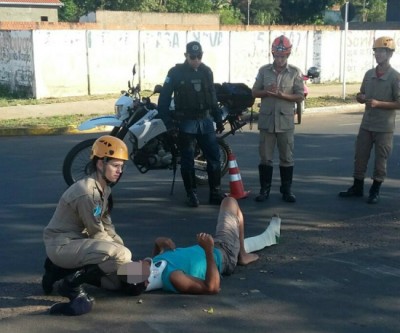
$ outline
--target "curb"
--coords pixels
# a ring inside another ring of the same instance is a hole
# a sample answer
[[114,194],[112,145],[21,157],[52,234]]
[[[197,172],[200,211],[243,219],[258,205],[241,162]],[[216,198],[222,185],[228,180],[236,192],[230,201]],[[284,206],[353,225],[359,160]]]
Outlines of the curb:
[[[110,126],[100,126],[94,129],[82,131],[78,130],[76,125],[69,125],[71,126],[56,128],[43,127],[21,128],[0,128],[0,137],[13,136],[25,136],[64,135],[83,134],[98,133],[107,132],[111,131],[112,127]],[[305,113],[308,115],[315,115],[323,113],[327,113],[352,112],[363,112],[364,106],[360,104],[350,104],[348,105],[334,106],[330,107],[312,108],[308,108]],[[258,120],[257,114],[253,114],[253,122]]]
[[111,131],[112,127],[108,126],[100,126],[94,129],[82,131],[77,129],[77,126],[73,125],[70,125],[66,127],[55,128],[43,127],[21,128],[0,128],[0,137],[13,136],[39,136],[64,135],[83,134],[98,133],[107,132]]

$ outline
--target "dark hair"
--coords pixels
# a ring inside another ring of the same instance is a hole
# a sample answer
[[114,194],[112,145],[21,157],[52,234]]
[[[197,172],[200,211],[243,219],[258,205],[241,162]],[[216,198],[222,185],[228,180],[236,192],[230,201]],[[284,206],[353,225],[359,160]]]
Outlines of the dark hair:
[[97,162],[100,158],[96,156],[94,156],[88,165],[88,170],[87,170],[89,174],[94,173],[96,170],[97,172],[97,165],[96,167]]
[[121,286],[122,286],[121,290],[128,295],[134,296],[138,296],[143,293],[146,289],[146,286],[145,281],[135,284],[128,283],[122,280],[121,281]]

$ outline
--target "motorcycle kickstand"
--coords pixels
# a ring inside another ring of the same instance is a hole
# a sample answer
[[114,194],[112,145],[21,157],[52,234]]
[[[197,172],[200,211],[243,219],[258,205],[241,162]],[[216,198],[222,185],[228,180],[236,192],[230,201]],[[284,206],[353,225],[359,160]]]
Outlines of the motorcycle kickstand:
[[176,176],[177,167],[177,163],[176,158],[174,158],[173,165],[173,178],[171,186],[170,195],[173,195],[174,188]]

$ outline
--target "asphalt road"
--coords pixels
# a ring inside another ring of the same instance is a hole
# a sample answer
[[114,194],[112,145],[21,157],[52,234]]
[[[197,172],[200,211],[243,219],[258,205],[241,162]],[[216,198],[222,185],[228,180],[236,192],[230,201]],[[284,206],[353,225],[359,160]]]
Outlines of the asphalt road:
[[[56,295],[42,296],[40,282],[45,254],[42,242],[42,230],[51,217],[59,197],[66,188],[60,172],[64,156],[73,145],[93,135],[14,137],[1,137],[0,154],[3,158],[0,167],[2,190],[0,194],[1,231],[0,318],[0,332],[162,332],[297,332],[355,333],[400,332],[399,316],[400,304],[398,284],[400,275],[398,238],[400,226],[399,190],[400,182],[399,131],[396,132],[394,152],[388,164],[388,178],[382,187],[381,202],[377,205],[367,205],[364,198],[345,200],[338,197],[336,193],[347,188],[351,182],[354,139],[362,116],[356,112],[317,115],[304,115],[303,124],[297,126],[295,157],[296,162],[293,188],[298,200],[294,205],[282,202],[279,192],[279,171],[275,168],[271,197],[266,203],[256,203],[253,199],[258,189],[257,126],[227,138],[237,158],[245,189],[251,191],[251,197],[239,201],[246,218],[246,235],[251,236],[263,230],[273,213],[279,213],[282,219],[281,244],[259,251],[261,259],[250,266],[237,268],[236,273],[223,279],[221,293],[214,296],[175,295],[158,292],[144,294],[140,298],[127,297],[93,288],[88,289],[96,299],[94,311],[82,317],[54,317],[47,314],[48,308],[61,298]],[[112,220],[136,259],[151,254],[153,238],[160,235],[171,236],[180,247],[192,244],[198,231],[213,232],[218,207],[203,205],[196,209],[185,207],[182,181],[178,176],[174,196],[170,195],[171,171],[153,171],[141,176],[132,164],[113,191],[116,202]],[[208,192],[206,187],[199,190],[200,200],[206,203]],[[224,177],[223,186],[229,189],[229,178]]]

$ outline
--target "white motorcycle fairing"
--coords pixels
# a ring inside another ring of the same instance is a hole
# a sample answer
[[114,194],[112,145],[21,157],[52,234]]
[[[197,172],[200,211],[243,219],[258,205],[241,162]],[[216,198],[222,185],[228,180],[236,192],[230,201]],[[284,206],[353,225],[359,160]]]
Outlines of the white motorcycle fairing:
[[121,126],[122,121],[113,115],[105,115],[107,116],[102,116],[90,119],[81,123],[78,127],[79,130],[87,130],[92,129],[99,126],[111,126],[116,127]]
[[153,119],[158,114],[158,110],[151,110],[138,121],[132,125],[129,129],[132,134],[136,137],[137,141],[137,148],[140,149],[144,146],[151,140],[157,136],[167,131],[166,127],[164,123],[161,119]]

